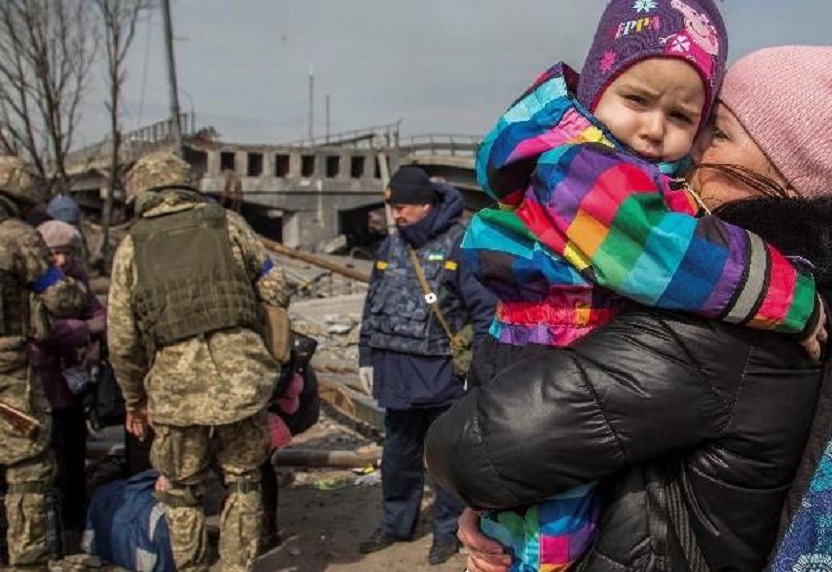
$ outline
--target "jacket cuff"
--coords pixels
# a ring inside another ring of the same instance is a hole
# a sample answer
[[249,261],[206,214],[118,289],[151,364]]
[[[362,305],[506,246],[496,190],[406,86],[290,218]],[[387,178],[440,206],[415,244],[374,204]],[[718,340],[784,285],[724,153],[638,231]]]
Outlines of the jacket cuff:
[[365,346],[359,346],[359,367],[372,367],[373,363],[372,358],[372,348]]
[[127,392],[123,391],[125,402],[125,407],[127,411],[135,411],[147,403],[147,399],[139,393]]

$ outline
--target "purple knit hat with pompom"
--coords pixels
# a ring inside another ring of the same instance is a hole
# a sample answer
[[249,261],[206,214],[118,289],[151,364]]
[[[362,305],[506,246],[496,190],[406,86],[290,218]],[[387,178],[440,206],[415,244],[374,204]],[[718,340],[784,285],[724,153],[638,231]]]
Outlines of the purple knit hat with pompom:
[[728,46],[727,32],[722,18],[713,0],[611,0],[599,22],[593,42],[582,71],[577,93],[578,101],[593,112],[607,87],[622,73],[638,62],[655,57],[678,58],[687,61],[699,72],[705,86],[707,98],[703,118],[707,117],[720,88],[725,71]]

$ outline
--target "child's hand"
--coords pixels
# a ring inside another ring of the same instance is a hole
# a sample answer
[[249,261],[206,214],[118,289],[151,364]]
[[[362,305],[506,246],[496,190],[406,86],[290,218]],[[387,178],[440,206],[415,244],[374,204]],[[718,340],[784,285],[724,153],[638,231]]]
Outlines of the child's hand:
[[511,558],[499,543],[483,535],[479,528],[479,515],[470,508],[465,508],[458,521],[459,526],[457,536],[468,551],[467,572],[508,572],[511,565]]
[[822,299],[818,296],[819,312],[819,317],[817,325],[813,333],[803,340],[801,344],[812,360],[819,363],[821,360],[822,351],[828,340],[827,323],[827,314],[825,308],[825,304]]

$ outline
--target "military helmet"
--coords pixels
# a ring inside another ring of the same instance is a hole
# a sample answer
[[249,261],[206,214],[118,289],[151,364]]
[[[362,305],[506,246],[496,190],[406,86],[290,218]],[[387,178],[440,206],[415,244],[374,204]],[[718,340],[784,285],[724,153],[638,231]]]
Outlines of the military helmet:
[[32,172],[31,168],[25,161],[15,156],[0,156],[0,193],[4,193],[16,200],[36,205],[44,199],[42,189]]
[[151,191],[170,186],[184,186],[193,188],[195,182],[192,170],[188,163],[171,152],[155,152],[141,157],[126,174],[125,181],[125,197],[127,202],[132,202],[142,192]]

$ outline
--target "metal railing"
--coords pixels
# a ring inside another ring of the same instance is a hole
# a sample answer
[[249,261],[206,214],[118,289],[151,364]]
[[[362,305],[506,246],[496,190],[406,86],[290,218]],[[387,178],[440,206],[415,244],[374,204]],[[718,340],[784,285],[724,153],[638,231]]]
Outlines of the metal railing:
[[374,150],[385,148],[394,148],[417,154],[425,154],[455,156],[470,156],[474,155],[482,138],[467,134],[425,134],[406,137],[401,137],[399,130],[399,122],[391,124],[364,128],[333,134],[327,137],[297,140],[284,144],[288,146],[306,148],[333,146],[348,147],[355,149]]
[[[167,119],[121,134],[121,156],[131,157],[161,143],[173,141],[173,119]],[[108,137],[97,143],[67,153],[66,164],[86,163],[102,157],[108,157],[112,147],[112,138]],[[183,136],[191,135],[196,132],[195,113],[182,113],[179,118]]]
[[401,120],[394,123],[367,127],[311,138],[300,139],[284,143],[285,146],[310,148],[315,147],[338,146],[347,146],[358,149],[376,149],[384,147],[398,147]]
[[[173,136],[173,119],[167,119],[140,128],[126,133],[122,134],[122,141],[127,142],[156,143],[171,140]],[[180,126],[183,137],[195,133],[195,116],[193,113],[185,112],[180,114]]]
[[463,134],[422,134],[408,137],[400,140],[398,147],[411,153],[416,154],[459,156],[473,156],[478,148],[481,137]]

